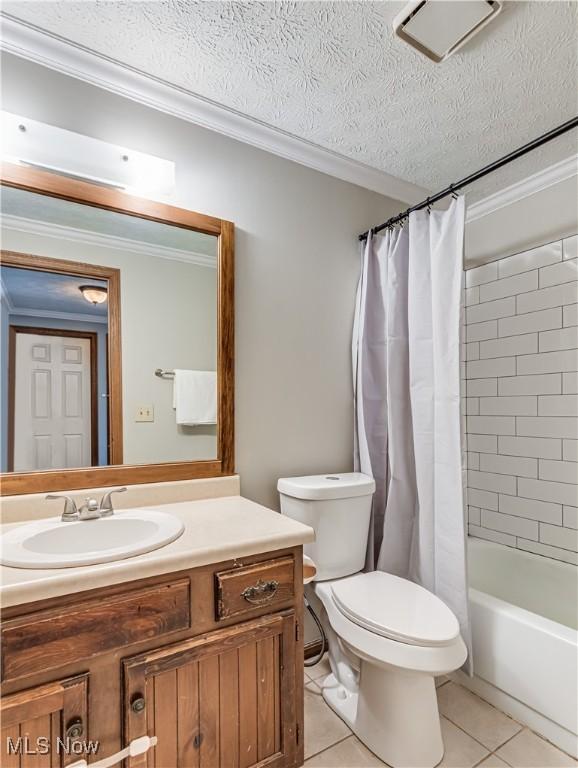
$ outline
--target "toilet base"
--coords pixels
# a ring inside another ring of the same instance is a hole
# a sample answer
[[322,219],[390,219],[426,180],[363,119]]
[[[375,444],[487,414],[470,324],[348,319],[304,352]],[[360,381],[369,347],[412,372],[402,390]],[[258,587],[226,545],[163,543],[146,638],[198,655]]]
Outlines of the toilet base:
[[434,677],[429,675],[370,663],[361,659],[359,686],[355,692],[340,684],[332,673],[322,682],[323,696],[328,704],[368,748],[382,760],[394,768],[434,768],[442,759],[444,754]]

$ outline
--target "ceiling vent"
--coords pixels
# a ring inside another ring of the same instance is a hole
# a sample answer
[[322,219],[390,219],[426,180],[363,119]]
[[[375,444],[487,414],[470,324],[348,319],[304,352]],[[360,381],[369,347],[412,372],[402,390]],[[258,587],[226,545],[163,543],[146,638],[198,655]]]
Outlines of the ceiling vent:
[[394,33],[407,43],[435,62],[439,63],[454,53],[476,34],[501,11],[502,3],[497,0],[413,0],[393,20]]

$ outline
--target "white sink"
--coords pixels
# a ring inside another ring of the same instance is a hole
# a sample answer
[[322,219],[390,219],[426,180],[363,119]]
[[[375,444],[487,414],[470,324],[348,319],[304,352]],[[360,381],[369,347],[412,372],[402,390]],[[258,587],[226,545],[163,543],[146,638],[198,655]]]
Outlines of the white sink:
[[128,558],[158,549],[177,539],[183,533],[184,525],[177,517],[166,513],[144,509],[116,513],[109,517],[84,521],[62,522],[60,518],[52,518],[16,527],[0,536],[0,564],[8,566],[30,569],[61,568],[97,564]]

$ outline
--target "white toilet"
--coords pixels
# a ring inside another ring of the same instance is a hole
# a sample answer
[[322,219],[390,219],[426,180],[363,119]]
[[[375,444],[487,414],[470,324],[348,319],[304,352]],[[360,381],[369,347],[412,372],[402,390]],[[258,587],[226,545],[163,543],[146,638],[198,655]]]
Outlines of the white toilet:
[[456,617],[439,598],[413,582],[382,572],[363,573],[370,520],[371,500],[376,486],[373,480],[360,472],[279,479],[278,484],[281,500],[281,512],[312,527],[316,533],[316,541],[303,548],[317,566],[314,589],[326,612],[322,619],[329,643],[329,656],[332,673],[323,681],[323,698],[374,753],[393,768],[431,768],[441,761],[444,753],[435,688],[435,677],[458,669],[465,661],[467,654]]

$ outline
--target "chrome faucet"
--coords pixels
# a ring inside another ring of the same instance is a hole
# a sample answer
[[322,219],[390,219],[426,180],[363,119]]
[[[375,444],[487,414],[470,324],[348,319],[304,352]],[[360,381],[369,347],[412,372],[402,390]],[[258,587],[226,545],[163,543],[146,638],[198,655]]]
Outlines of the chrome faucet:
[[114,511],[111,498],[113,493],[123,492],[128,489],[125,487],[117,489],[113,489],[104,494],[100,503],[94,498],[87,497],[84,504],[79,508],[73,498],[67,495],[60,495],[50,494],[46,496],[46,500],[64,499],[65,503],[64,510],[61,519],[62,522],[92,520],[113,515]]
[[99,509],[101,517],[109,516],[114,514],[114,509],[112,503],[112,494],[119,493],[127,491],[127,487],[120,487],[122,488],[113,489],[109,491],[103,496],[101,500]]
[[65,503],[64,510],[61,519],[64,522],[78,520],[79,518],[79,512],[75,501],[69,495],[64,495],[48,494],[45,498],[48,500],[64,499]]

